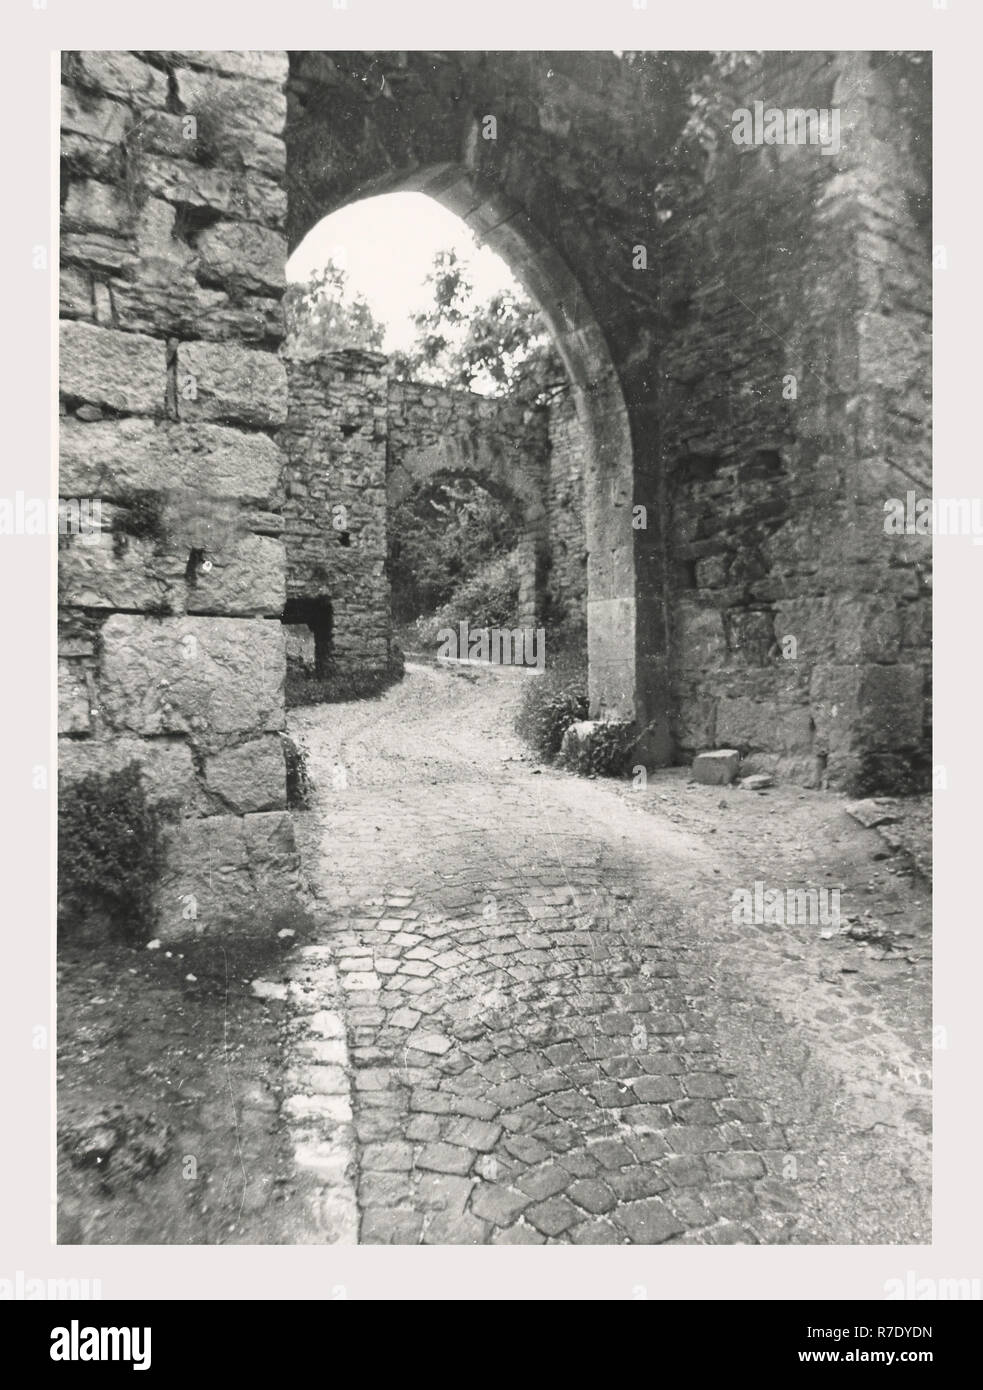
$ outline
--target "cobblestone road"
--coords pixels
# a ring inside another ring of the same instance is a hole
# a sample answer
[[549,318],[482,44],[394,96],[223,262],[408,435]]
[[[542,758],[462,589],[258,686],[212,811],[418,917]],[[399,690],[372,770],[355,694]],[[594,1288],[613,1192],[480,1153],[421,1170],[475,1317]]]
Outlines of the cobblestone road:
[[328,926],[322,943],[308,948],[292,972],[290,1038],[296,1055],[284,1108],[293,1128],[298,1167],[316,1176],[319,1207],[310,1239],[390,1243],[779,1243],[923,1241],[929,1239],[926,1064],[871,1000],[858,994],[835,1017],[861,1025],[835,1041],[833,1022],[824,1023],[807,952],[731,922],[731,888],[761,875],[761,864],[708,852],[707,840],[656,814],[639,814],[624,787],[533,768],[509,728],[519,674],[461,674],[416,668],[380,701],[293,711],[292,730],[307,749],[318,790],[317,810],[297,818],[308,867]]

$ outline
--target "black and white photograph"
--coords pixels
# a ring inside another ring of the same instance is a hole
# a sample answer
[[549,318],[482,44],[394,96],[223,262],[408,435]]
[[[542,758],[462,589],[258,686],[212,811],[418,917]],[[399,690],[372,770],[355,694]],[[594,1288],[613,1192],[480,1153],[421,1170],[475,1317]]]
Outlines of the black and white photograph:
[[931,500],[931,55],[924,52],[575,52],[73,51],[62,54],[60,256],[58,1239],[67,1243],[662,1244],[891,1244],[931,1237],[931,554],[933,525],[983,522]]

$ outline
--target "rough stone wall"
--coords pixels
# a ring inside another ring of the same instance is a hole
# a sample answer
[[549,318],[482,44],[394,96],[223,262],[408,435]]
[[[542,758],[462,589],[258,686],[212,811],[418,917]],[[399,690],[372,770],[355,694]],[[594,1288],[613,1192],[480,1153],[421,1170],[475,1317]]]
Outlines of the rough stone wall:
[[763,73],[748,75],[734,105],[749,105],[765,89],[775,104],[842,109],[842,150],[837,158],[822,156],[815,147],[721,147],[678,231],[667,235],[662,271],[662,298],[675,328],[663,351],[668,370],[660,393],[675,735],[679,754],[732,745],[750,755],[748,765],[812,785],[903,788],[924,773],[928,757],[924,705],[930,657],[927,540],[920,553],[883,530],[885,499],[904,495],[906,473],[928,478],[930,252],[918,205],[927,190],[917,162],[898,146],[899,105],[864,55],[841,55],[836,63],[812,54],[772,58]]
[[354,349],[341,350],[313,359],[288,359],[289,413],[283,440],[288,455],[287,494],[284,510],[289,605],[285,616],[315,627],[317,614],[305,615],[304,600],[330,604],[330,633],[326,635],[326,654],[336,670],[364,673],[387,672],[392,660],[389,580],[386,576],[386,482],[387,382],[384,356]]
[[60,496],[101,501],[101,528],[96,534],[63,536],[59,552],[59,716],[61,784],[138,761],[151,798],[174,806],[157,928],[163,936],[204,929],[297,889],[299,865],[285,803],[283,610],[286,567],[282,533],[283,461],[276,437],[287,416],[287,380],[279,349],[285,257],[284,55],[272,53],[97,53],[66,53],[63,67],[60,377]]

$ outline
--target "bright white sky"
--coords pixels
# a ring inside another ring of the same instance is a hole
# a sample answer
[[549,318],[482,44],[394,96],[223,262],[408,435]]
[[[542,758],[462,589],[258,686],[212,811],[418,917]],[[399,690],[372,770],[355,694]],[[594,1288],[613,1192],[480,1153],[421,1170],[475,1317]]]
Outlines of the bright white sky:
[[287,280],[304,282],[330,259],[348,272],[350,289],[363,293],[377,322],[386,325],[384,351],[410,348],[414,338],[410,316],[429,302],[422,286],[438,250],[455,249],[460,259],[468,265],[478,304],[499,290],[520,288],[503,260],[486,247],[479,248],[471,232],[457,216],[429,197],[419,193],[405,192],[377,196],[348,205],[317,223],[291,257],[286,266]]

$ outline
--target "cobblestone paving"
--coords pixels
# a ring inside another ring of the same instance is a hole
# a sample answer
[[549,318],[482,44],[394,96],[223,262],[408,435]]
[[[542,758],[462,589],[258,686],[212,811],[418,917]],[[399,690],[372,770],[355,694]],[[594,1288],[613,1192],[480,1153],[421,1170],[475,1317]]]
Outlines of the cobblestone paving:
[[790,1243],[927,1239],[924,1133],[903,1119],[912,1095],[883,1091],[874,1118],[823,1054],[821,1035],[795,1034],[770,996],[762,966],[743,979],[733,948],[714,945],[713,921],[729,915],[729,892],[691,837],[626,807],[615,788],[530,766],[508,728],[517,674],[478,678],[415,669],[380,701],[293,712],[294,731],[307,749],[319,791],[317,811],[299,819],[308,862],[329,926],[322,944],[309,948],[294,970],[296,1068],[285,1112],[296,1129],[297,1161],[321,1174],[322,1238],[403,1244]]

